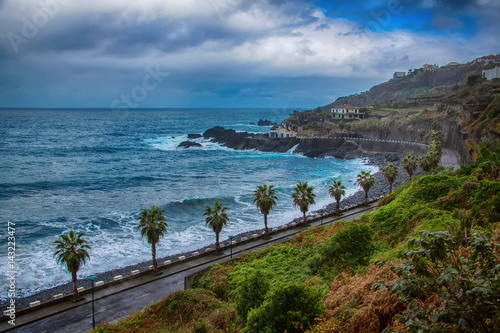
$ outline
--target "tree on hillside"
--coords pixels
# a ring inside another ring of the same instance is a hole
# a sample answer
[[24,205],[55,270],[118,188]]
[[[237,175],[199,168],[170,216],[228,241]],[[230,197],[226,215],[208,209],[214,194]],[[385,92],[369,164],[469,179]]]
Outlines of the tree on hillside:
[[342,185],[342,184],[341,180],[333,180],[333,184],[329,186],[328,191],[330,195],[331,196],[335,198],[336,202],[336,213],[339,214],[340,212],[339,206],[340,204],[341,197],[345,195],[345,191],[346,187]]
[[229,222],[229,218],[226,212],[230,208],[226,207],[223,207],[217,198],[214,204],[213,210],[210,206],[205,206],[205,208],[203,216],[206,216],[206,225],[210,227],[215,232],[216,236],[216,241],[215,248],[218,253],[220,250],[219,235],[225,225]]
[[338,122],[339,130],[340,128],[341,134],[342,134],[345,127],[345,122],[342,120]]
[[139,224],[136,229],[138,232],[140,229],[141,237],[147,237],[147,242],[151,245],[153,265],[155,272],[158,268],[156,256],[156,244],[159,242],[160,238],[164,236],[167,231],[168,223],[167,225],[166,218],[162,215],[165,211],[158,208],[153,205],[149,211],[143,208],[140,213],[138,218]]
[[388,123],[386,122],[382,122],[381,127],[381,131],[382,131],[384,135],[384,139],[387,139],[388,135],[390,131],[390,127]]
[[426,131],[422,129],[418,129],[417,134],[420,138],[421,141],[423,141],[423,139],[425,136],[426,135]]
[[267,220],[267,216],[272,208],[276,206],[278,198],[272,184],[268,187],[265,183],[264,185],[257,186],[257,189],[253,193],[254,197],[253,204],[254,202],[264,216],[265,232],[265,238],[269,238],[269,233]]
[[406,130],[407,130],[407,131],[410,136],[410,140],[413,140],[413,136],[415,132],[415,129],[413,125],[409,125]]
[[392,193],[392,185],[396,180],[399,173],[398,169],[391,161],[386,167],[382,168],[382,174],[389,184],[389,193]]
[[307,182],[299,182],[294,189],[294,193],[292,194],[292,198],[294,206],[298,206],[303,214],[303,224],[306,225],[306,214],[311,204],[315,204],[315,195],[313,192],[314,188],[311,186],[309,186]]
[[365,199],[364,204],[367,205],[368,196],[368,192],[370,189],[375,183],[375,179],[374,175],[371,174],[371,170],[367,172],[363,170],[357,175],[357,179],[356,184],[360,185],[365,193]]
[[90,258],[87,250],[90,249],[87,240],[83,239],[85,233],[81,232],[77,234],[72,230],[70,230],[68,235],[60,235],[58,240],[54,241],[55,249],[54,256],[58,264],[65,265],[68,271],[72,274],[73,296],[75,300],[79,298],[79,295],[77,285],[77,273],[81,265],[86,263],[86,259]]
[[407,173],[410,179],[416,170],[418,166],[416,157],[410,153],[402,159],[402,164],[403,168]]

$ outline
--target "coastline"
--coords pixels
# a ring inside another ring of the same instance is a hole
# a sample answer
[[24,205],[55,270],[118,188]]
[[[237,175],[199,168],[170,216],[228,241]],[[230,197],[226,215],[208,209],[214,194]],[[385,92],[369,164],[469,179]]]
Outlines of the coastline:
[[[70,279],[68,282],[60,285],[50,285],[37,289],[29,291],[30,295],[22,296],[16,299],[17,308],[21,309],[29,307],[29,303],[38,300],[43,302],[51,299],[53,295],[61,293],[65,295],[72,293],[72,285]],[[397,180],[393,185],[394,190],[405,183],[408,179],[406,172],[401,168],[399,164],[402,154],[387,154],[378,153],[374,154],[363,154],[360,158],[365,159],[367,165],[373,165],[380,168],[392,162],[399,167],[399,176]],[[129,276],[133,270],[147,270],[148,266],[152,264],[151,260],[108,271],[95,274],[97,277],[97,281],[112,281],[114,276],[118,275]],[[369,199],[381,196],[388,192],[389,185],[385,180],[380,172],[374,174],[376,179],[374,187],[369,192]],[[342,209],[348,206],[357,205],[364,201],[364,192],[359,190],[343,200],[339,203]],[[321,209],[309,212],[309,216],[321,213],[329,213],[334,211],[336,204],[332,198],[332,202]],[[178,253],[164,257],[158,258],[158,262],[175,259],[181,256],[189,257],[197,250],[184,253]],[[262,232],[264,228],[239,233],[235,238],[249,237],[256,233]],[[85,278],[78,279],[78,286],[88,288],[91,286],[91,282]],[[285,225],[300,221],[302,217],[298,217],[284,224]],[[213,249],[215,244],[210,244],[199,249],[198,253],[209,247]],[[2,307],[6,307],[6,300],[1,300]],[[229,240],[225,240],[220,243],[228,245]],[[352,179],[347,182],[354,183],[356,179]],[[415,174],[417,175],[421,174],[421,170]]]

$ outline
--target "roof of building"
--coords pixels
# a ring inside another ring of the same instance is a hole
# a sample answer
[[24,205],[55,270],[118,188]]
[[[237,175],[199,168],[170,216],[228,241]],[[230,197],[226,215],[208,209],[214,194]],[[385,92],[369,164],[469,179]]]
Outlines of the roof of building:
[[345,104],[336,106],[332,107],[335,109],[359,109],[359,107],[356,107],[348,104]]

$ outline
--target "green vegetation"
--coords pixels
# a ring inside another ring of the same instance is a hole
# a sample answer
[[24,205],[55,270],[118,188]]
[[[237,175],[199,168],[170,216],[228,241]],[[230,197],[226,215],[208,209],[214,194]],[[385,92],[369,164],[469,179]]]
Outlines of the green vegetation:
[[307,182],[299,182],[294,189],[294,193],[292,194],[292,198],[294,206],[298,206],[303,214],[303,224],[306,225],[307,223],[306,218],[306,214],[308,211],[310,205],[315,204],[315,195],[313,192],[314,188],[311,186],[309,186]]
[[158,270],[158,266],[156,258],[156,245],[159,241],[160,238],[164,236],[167,231],[168,226],[165,218],[162,214],[166,211],[158,208],[153,205],[150,210],[142,209],[137,220],[139,220],[139,225],[137,226],[137,230],[140,230],[142,238],[147,237],[148,244],[151,244],[152,252],[153,264],[154,270]]
[[339,214],[340,212],[340,202],[341,198],[345,195],[345,191],[346,187],[342,185],[342,184],[341,180],[333,180],[333,184],[329,186],[328,191],[329,195],[335,198],[336,202],[336,213]]
[[54,241],[55,249],[54,256],[58,264],[65,265],[68,271],[72,274],[73,293],[74,299],[78,299],[79,295],[77,287],[77,274],[82,264],[84,265],[87,258],[90,258],[87,251],[90,247],[85,239],[81,238],[86,234],[81,232],[77,234],[71,229],[67,235],[60,235],[58,240]]
[[412,154],[410,153],[401,160],[403,168],[407,173],[410,179],[411,179],[414,173],[417,169],[417,158]]
[[265,184],[257,187],[257,189],[253,192],[254,198],[254,202],[260,210],[264,217],[265,231],[265,237],[267,238],[269,237],[269,233],[267,221],[267,216],[272,208],[277,204],[278,199],[276,195],[276,191],[274,190],[273,185],[268,186]]
[[219,235],[225,225],[229,222],[229,218],[226,212],[230,208],[226,207],[223,207],[217,198],[214,204],[213,210],[210,206],[206,206],[204,212],[203,216],[206,216],[206,225],[210,227],[214,231],[216,235],[216,239],[215,248],[217,252],[220,251]]
[[356,184],[360,185],[365,193],[365,199],[364,204],[367,205],[368,203],[368,193],[370,189],[375,183],[375,179],[374,175],[371,174],[371,170],[367,172],[363,170],[357,176]]
[[405,185],[382,199],[377,210],[352,222],[342,221],[329,225],[308,228],[288,242],[249,253],[223,264],[215,265],[197,275],[192,289],[175,293],[115,325],[103,325],[98,332],[262,332],[346,332],[447,331],[494,332],[500,324],[500,259],[499,255],[500,223],[500,149],[493,151],[483,150],[483,154],[475,162],[456,171],[441,171],[429,175],[414,177]]
[[389,184],[389,193],[392,193],[392,186],[393,184],[396,180],[399,174],[398,168],[391,162],[386,166],[387,167],[382,168],[382,174]]

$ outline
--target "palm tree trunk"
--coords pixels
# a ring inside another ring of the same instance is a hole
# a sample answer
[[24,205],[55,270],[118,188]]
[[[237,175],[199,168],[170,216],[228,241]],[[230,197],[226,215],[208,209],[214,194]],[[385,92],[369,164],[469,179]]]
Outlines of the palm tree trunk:
[[389,194],[392,193],[392,183],[389,183],[390,187],[389,188]]
[[306,217],[306,213],[304,210],[303,215],[303,224],[306,225],[307,225]]
[[219,236],[219,232],[216,232],[216,241],[215,248],[218,253],[220,251]]
[[365,191],[365,200],[364,205],[367,205],[368,195],[368,191]]
[[338,214],[341,212],[339,211],[340,209],[339,210],[340,202],[338,199],[336,202],[336,214]]
[[154,270],[157,270],[158,268],[156,257],[156,244],[154,241],[152,244],[152,252],[153,264]]
[[267,214],[264,214],[265,231],[265,238],[268,238],[269,236],[269,232],[267,222]]
[[79,294],[77,288],[77,272],[75,271],[73,271],[71,272],[72,276],[73,292],[74,298],[75,300],[78,299]]

